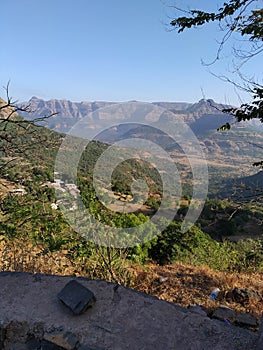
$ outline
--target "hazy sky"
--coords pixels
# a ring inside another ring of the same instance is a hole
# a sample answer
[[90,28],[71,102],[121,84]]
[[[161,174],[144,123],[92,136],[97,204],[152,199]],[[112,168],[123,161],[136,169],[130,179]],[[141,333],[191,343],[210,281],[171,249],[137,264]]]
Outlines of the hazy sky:
[[[193,102],[205,97],[214,99],[218,102],[237,103],[238,99],[232,86],[224,83],[210,74],[207,67],[202,66],[201,59],[208,61],[215,57],[217,46],[216,40],[222,35],[215,25],[208,25],[203,29],[191,30],[179,35],[168,26],[174,11],[169,5],[174,3],[193,6],[212,10],[215,6],[223,1],[191,0],[177,1],[151,0],[2,0],[1,5],[1,22],[0,83],[2,87],[11,79],[10,91],[13,98],[24,102],[34,95],[43,99],[62,98],[78,101],[106,100],[117,101],[137,100],[144,101],[180,101]],[[214,66],[209,68],[218,74],[225,73],[232,58],[227,56]],[[253,70],[262,70],[259,58],[253,62]],[[2,88],[0,95],[4,98],[4,92]]]

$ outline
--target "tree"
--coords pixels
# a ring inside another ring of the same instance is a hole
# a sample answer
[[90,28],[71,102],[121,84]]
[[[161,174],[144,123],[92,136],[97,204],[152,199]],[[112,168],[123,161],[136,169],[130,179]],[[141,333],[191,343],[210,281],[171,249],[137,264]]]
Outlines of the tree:
[[17,101],[13,101],[9,94],[9,82],[6,88],[6,101],[0,99],[0,178],[5,173],[7,168],[12,166],[17,163],[18,159],[24,158],[25,161],[31,152],[41,145],[47,148],[53,146],[59,140],[51,137],[51,132],[39,132],[39,128],[38,123],[58,113],[53,113],[39,118],[35,118],[29,121],[19,116],[19,112],[31,113],[30,105],[22,106],[18,105]]
[[[171,26],[175,28],[180,33],[187,29],[205,25],[210,22],[217,22],[223,33],[222,41],[219,44],[215,59],[211,64],[220,59],[223,48],[226,43],[233,34],[239,35],[242,39],[239,43],[243,43],[241,48],[233,47],[233,57],[235,57],[235,70],[238,76],[242,78],[243,84],[232,81],[225,76],[219,78],[232,83],[237,87],[246,91],[252,95],[252,101],[247,103],[242,104],[237,108],[232,108],[223,111],[229,113],[235,116],[237,122],[239,122],[253,119],[257,119],[263,123],[263,85],[250,78],[246,78],[242,73],[242,69],[243,65],[254,57],[263,53],[263,9],[259,7],[260,1],[256,0],[229,0],[214,12],[207,12],[197,9],[187,10],[172,6],[179,13],[183,13],[183,16],[178,16],[170,22]],[[226,124],[220,129],[229,129],[232,125]],[[263,161],[253,164],[263,166]]]

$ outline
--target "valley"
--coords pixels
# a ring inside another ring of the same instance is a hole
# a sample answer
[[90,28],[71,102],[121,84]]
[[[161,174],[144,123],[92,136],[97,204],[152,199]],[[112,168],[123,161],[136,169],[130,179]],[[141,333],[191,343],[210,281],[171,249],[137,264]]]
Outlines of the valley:
[[[1,269],[49,272],[63,274],[70,273],[104,279],[131,286],[169,300],[171,299],[162,288],[155,290],[154,276],[168,273],[169,267],[179,269],[178,264],[192,265],[202,279],[199,265],[227,276],[231,273],[256,274],[263,270],[262,231],[263,213],[261,205],[262,173],[250,164],[262,157],[261,147],[263,140],[261,129],[257,130],[249,125],[227,133],[215,131],[221,124],[221,115],[211,109],[211,102],[201,101],[194,106],[181,103],[165,103],[191,124],[205,155],[208,167],[209,187],[208,196],[198,219],[188,232],[181,233],[181,224],[191,205],[198,211],[202,203],[198,198],[192,199],[193,186],[195,185],[188,157],[194,149],[191,143],[187,146],[187,157],[174,141],[157,131],[159,125],[164,122],[172,127],[174,121],[170,113],[168,119],[157,120],[155,130],[150,130],[147,137],[164,148],[167,156],[158,155],[160,159],[170,158],[175,162],[182,185],[182,197],[171,196],[170,201],[177,201],[177,209],[172,220],[162,233],[150,220],[158,210],[163,199],[162,178],[149,157],[148,151],[142,152],[144,160],[140,160],[138,150],[118,146],[116,150],[132,154],[135,158],[117,159],[118,165],[113,171],[110,183],[102,177],[100,182],[101,194],[93,187],[93,177],[95,166],[103,153],[117,141],[137,137],[139,141],[145,134],[146,129],[139,124],[121,126],[114,131],[102,134],[100,140],[91,140],[81,156],[77,171],[77,183],[73,181],[71,169],[65,166],[64,173],[54,173],[56,156],[66,136],[62,133],[39,126],[31,124],[33,140],[30,133],[23,134],[23,149],[17,149],[16,144],[10,156],[14,161],[1,170],[0,230],[2,253]],[[112,245],[113,237],[110,227],[126,229],[138,226],[137,244],[126,248],[116,248]],[[80,197],[91,216],[88,226],[85,220],[85,214],[74,214],[77,207],[67,202],[69,197],[65,196],[64,202],[58,200],[56,191],[69,194],[74,198]],[[147,197],[138,210],[131,185],[136,179],[143,179],[148,187]],[[85,235],[77,234],[66,220],[61,210],[62,205],[69,206],[69,210],[85,227]],[[149,273],[147,279],[153,279],[147,285],[141,281],[144,267]],[[98,236],[97,220],[103,223],[107,229]],[[111,167],[111,159],[105,158],[103,165],[105,169]],[[196,167],[202,166],[202,158],[193,160]],[[99,244],[100,239],[108,242],[108,247]],[[79,115],[73,107],[74,114],[70,123]],[[50,111],[42,104],[48,113],[57,113],[57,109]],[[1,142],[4,151],[6,139],[2,137]],[[21,131],[16,128],[10,132],[14,135]],[[34,117],[42,116],[42,108],[40,113],[35,112]],[[139,227],[146,223],[146,228],[143,232]],[[3,154],[2,161],[5,165],[7,158]],[[250,311],[255,313],[255,307],[251,305]],[[171,203],[164,208],[169,212]],[[70,150],[65,148],[65,158]],[[69,118],[58,115],[53,118]],[[4,133],[3,122],[0,137]],[[211,123],[206,127],[208,117]],[[231,285],[237,285],[234,278]],[[227,121],[222,114],[222,122]],[[198,302],[198,297],[191,300]],[[56,122],[57,127],[62,123]]]

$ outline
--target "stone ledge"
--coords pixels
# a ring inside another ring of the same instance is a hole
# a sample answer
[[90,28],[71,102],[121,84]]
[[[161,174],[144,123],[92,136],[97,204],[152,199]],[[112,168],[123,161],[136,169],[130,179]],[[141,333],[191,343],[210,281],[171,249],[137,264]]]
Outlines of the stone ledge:
[[[57,332],[72,334],[76,339],[75,348],[95,350],[116,349],[175,350],[227,349],[236,350],[255,350],[261,338],[256,333],[226,324],[220,321],[211,319],[204,314],[198,313],[132,290],[127,288],[103,281],[68,276],[38,275],[26,273],[20,273],[2,272],[0,276],[0,304],[2,327],[0,327],[0,350],[36,350],[39,343],[43,347],[44,334],[51,334]],[[96,297],[96,303],[80,315],[75,315],[58,300],[57,296],[67,283],[73,280],[77,281],[90,290]]]

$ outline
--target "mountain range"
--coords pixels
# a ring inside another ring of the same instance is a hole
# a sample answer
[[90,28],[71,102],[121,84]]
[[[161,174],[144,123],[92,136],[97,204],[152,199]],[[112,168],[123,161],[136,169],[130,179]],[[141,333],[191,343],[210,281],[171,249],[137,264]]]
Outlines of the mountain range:
[[[72,102],[68,100],[61,100],[53,99],[46,101],[33,96],[28,102],[23,103],[23,105],[29,105],[32,112],[29,114],[21,114],[26,118],[44,117],[43,116],[53,113],[58,113],[55,116],[47,120],[46,126],[51,129],[61,132],[67,132],[75,123],[99,109],[109,106],[116,102],[95,101],[93,102],[82,101],[84,102]],[[198,102],[193,104],[181,102],[153,102],[153,104],[180,116],[187,124],[192,124],[205,115],[215,116],[220,117],[217,123],[216,121],[217,127],[221,125],[225,122],[225,120],[229,121],[229,117],[222,113],[221,110],[230,106],[217,103],[210,99],[207,100],[203,99]],[[213,120],[216,120],[212,117]]]
[[[234,118],[221,112],[221,110],[232,106],[217,103],[210,99],[202,99],[196,103],[174,102],[153,102],[153,105],[158,106],[173,113],[163,114],[158,121],[157,126],[165,123],[173,125],[173,119],[180,118],[189,125],[199,140],[201,146],[206,157],[209,169],[210,183],[217,183],[218,179],[223,177],[227,178],[231,177],[236,178],[255,174],[258,170],[251,165],[255,161],[259,161],[263,159],[263,137],[262,128],[259,128],[255,123],[246,125],[239,123],[232,126],[231,130],[218,132],[217,129],[224,124],[234,122]],[[99,101],[89,102],[85,101],[81,102],[72,102],[68,100],[60,100],[54,99],[46,101],[33,96],[25,105],[30,105],[31,113],[22,115],[29,120],[53,113],[58,113],[51,118],[45,120],[45,126],[58,132],[66,133],[79,121],[87,117],[91,127],[100,121],[98,114],[92,113],[101,108],[107,107],[114,104],[114,102]],[[133,125],[122,123],[126,121],[123,117],[120,120],[120,125],[115,129],[110,130],[103,134],[101,141],[110,143],[140,135],[145,135],[145,131],[142,126],[135,123]],[[174,158],[178,157],[178,148],[175,143],[169,144],[163,138],[156,134],[151,136],[151,140],[158,141],[162,138],[164,147]],[[185,159],[182,163],[186,164]]]

